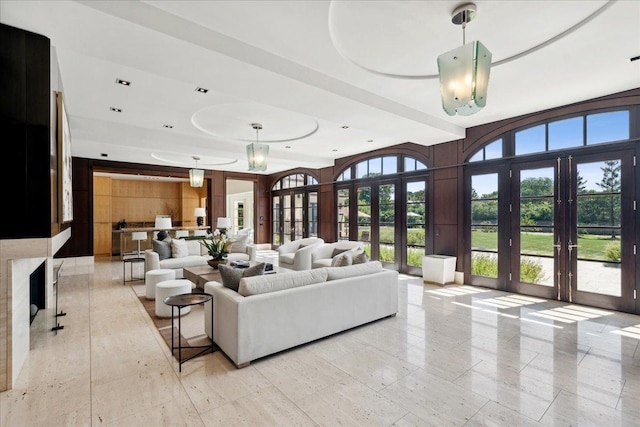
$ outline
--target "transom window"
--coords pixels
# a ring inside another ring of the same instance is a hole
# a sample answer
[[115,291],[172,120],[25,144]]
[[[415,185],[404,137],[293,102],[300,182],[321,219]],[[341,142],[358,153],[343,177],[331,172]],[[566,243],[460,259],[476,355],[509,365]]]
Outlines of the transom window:
[[410,156],[396,155],[377,157],[365,160],[348,167],[337,177],[337,181],[348,181],[354,179],[360,179],[378,177],[386,175],[391,175],[403,172],[413,172],[427,169],[427,166],[422,162]]
[[626,110],[613,111],[600,112],[573,117],[564,118],[526,128],[520,129],[515,131],[512,138],[501,138],[488,143],[477,151],[469,158],[469,162],[476,162],[502,158],[505,154],[519,156],[557,150],[561,150],[597,144],[628,140],[630,136],[630,112]]
[[272,191],[301,187],[309,185],[317,185],[318,183],[316,179],[312,176],[307,174],[292,174],[282,178],[273,185]]

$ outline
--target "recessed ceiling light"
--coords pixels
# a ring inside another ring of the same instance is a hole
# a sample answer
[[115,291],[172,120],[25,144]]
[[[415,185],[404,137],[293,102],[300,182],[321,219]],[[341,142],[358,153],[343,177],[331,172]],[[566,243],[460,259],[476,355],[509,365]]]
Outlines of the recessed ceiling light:
[[284,147],[287,149],[290,149],[292,147],[288,145]]
[[174,128],[173,127],[173,125],[170,125],[166,124],[162,126],[165,128],[170,129]]
[[201,87],[198,87],[194,90],[201,93],[207,93],[208,91],[209,90]]
[[369,139],[369,140],[366,141],[370,143],[373,142],[373,139]]
[[100,156],[103,157],[108,157],[108,154],[106,153],[100,153]]
[[126,86],[130,86],[132,82],[124,80],[120,79],[116,79],[116,83],[119,84]]
[[346,125],[344,125],[343,124],[342,129],[347,129],[350,127]]
[[337,149],[332,149],[333,152],[337,152],[339,150]]
[[110,107],[110,111],[120,113],[122,112],[122,109],[113,107]]
[[640,60],[640,55],[633,57],[630,58],[631,63],[632,62],[639,60]]

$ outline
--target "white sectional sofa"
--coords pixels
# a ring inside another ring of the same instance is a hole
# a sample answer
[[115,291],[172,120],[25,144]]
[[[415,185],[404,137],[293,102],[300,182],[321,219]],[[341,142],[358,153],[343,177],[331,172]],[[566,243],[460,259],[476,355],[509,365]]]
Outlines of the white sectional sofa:
[[[395,315],[398,310],[398,272],[384,269],[377,260],[347,267],[328,267],[305,271],[296,271],[242,278],[237,293],[217,282],[206,282],[204,291],[213,295],[213,301],[205,305],[205,329],[207,334],[238,367],[243,367],[258,358],[343,331],[382,318]],[[214,317],[211,325],[211,314],[212,304]]]
[[364,242],[352,241],[340,241],[333,243],[328,243],[315,247],[311,254],[312,268],[330,267],[335,257],[339,256],[339,254],[333,255],[335,251],[350,251],[354,252],[358,250],[363,250],[364,246]]
[[[144,251],[145,263],[145,272],[158,269],[172,269],[176,271],[176,278],[183,278],[183,268],[204,265],[206,265],[208,260],[211,259],[207,252],[206,248],[200,244],[200,240],[186,240],[188,252],[187,256],[160,259],[160,254],[152,249],[148,249]],[[246,252],[232,252],[228,254],[227,259],[229,262],[243,260],[255,260],[257,249],[256,245],[250,244],[246,244]]]

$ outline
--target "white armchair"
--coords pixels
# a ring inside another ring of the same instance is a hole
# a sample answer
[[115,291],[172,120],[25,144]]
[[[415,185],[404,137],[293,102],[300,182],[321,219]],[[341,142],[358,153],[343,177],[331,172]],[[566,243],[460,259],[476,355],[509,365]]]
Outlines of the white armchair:
[[278,249],[278,257],[279,267],[295,270],[309,270],[312,268],[311,255],[312,251],[319,246],[324,244],[324,240],[317,237],[308,237],[283,244]]
[[312,268],[318,268],[331,266],[334,256],[334,250],[343,251],[349,251],[364,250],[364,242],[354,241],[337,241],[339,242],[325,244],[315,247],[311,254]]

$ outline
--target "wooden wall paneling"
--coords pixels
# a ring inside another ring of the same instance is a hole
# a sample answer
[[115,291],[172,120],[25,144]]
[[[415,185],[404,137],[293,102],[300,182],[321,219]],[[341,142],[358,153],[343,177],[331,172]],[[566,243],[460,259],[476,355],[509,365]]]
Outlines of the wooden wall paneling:
[[271,183],[270,177],[261,175],[258,178],[255,188],[256,194],[256,204],[255,214],[256,228],[254,231],[254,241],[257,243],[266,243],[271,242],[272,223],[271,218],[271,199],[270,195]]
[[107,223],[94,223],[94,242],[93,251],[94,255],[98,256],[103,255],[111,255],[112,247],[112,232],[113,228],[111,222]]
[[225,176],[223,171],[213,171],[212,194],[212,213],[210,220],[213,228],[217,227],[216,226],[217,217],[224,217],[226,209],[226,200],[225,196],[226,192],[225,187]]
[[[461,257],[458,256],[457,251],[458,229],[458,225],[435,225],[434,248],[434,253],[444,255],[455,256],[458,258],[458,262],[461,262]],[[461,266],[457,265],[456,269],[460,272]]]
[[336,240],[337,232],[337,224],[335,204],[335,195],[333,183],[334,167],[328,167],[319,170],[320,180],[319,178],[320,185],[318,197],[319,213],[318,236],[328,242],[332,242]]
[[182,194],[181,203],[181,215],[182,226],[195,226],[197,225],[194,213],[195,208],[199,206],[200,202],[200,188],[191,187],[189,183],[181,183],[181,190]]
[[434,204],[433,208],[435,225],[442,224],[453,225],[457,224],[458,215],[458,199],[463,196],[458,194],[458,185],[457,178],[452,179],[434,180]]

